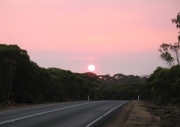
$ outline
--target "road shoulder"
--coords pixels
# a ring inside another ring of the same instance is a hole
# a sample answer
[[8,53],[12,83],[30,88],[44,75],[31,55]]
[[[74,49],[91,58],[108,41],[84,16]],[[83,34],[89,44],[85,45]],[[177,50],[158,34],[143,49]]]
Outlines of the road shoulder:
[[155,116],[149,112],[146,106],[144,101],[130,101],[129,103],[122,107],[122,108],[119,112],[116,118],[112,121],[108,123],[105,127],[148,127],[158,127],[160,124],[160,118]]

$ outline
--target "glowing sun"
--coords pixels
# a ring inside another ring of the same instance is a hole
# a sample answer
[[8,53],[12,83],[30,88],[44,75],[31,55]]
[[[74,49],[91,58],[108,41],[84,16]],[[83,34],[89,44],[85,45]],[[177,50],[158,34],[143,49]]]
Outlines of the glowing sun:
[[95,66],[93,65],[89,65],[88,68],[89,71],[93,72],[95,70]]

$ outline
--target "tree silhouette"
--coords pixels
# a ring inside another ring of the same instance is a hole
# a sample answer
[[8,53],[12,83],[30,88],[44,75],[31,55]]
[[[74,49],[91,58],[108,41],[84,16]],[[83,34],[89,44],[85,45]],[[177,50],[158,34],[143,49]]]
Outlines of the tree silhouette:
[[[159,50],[161,53],[160,57],[161,57],[162,60],[166,61],[169,67],[172,67],[176,64],[173,62],[177,61],[176,62],[179,67],[180,63],[180,57],[179,59],[180,55],[180,35],[178,35],[178,42],[176,42],[173,44],[169,44],[165,43],[161,44]],[[172,22],[176,24],[177,29],[179,29],[180,27],[180,13],[178,13],[176,18],[172,19]]]

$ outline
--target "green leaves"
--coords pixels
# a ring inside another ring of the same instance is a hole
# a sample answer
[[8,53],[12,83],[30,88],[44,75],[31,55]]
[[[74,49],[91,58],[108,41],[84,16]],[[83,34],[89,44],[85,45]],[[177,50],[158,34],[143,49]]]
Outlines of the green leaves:
[[[165,68],[157,68],[147,81],[145,89],[148,89],[150,91],[151,99],[152,99],[158,103],[161,104],[166,104],[170,103],[173,99],[174,98],[180,97],[180,81],[179,83],[180,75],[180,68],[179,66],[175,66],[169,69]],[[145,96],[147,96],[146,94]]]

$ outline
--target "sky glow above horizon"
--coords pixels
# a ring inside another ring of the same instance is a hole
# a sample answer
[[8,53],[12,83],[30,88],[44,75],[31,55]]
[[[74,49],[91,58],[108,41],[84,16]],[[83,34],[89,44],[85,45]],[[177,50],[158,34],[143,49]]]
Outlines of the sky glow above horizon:
[[95,74],[108,74],[113,75],[117,73],[140,75],[150,74],[159,66],[166,67],[166,64],[160,59],[158,49],[160,44],[165,43],[172,43],[177,42],[178,31],[175,26],[175,24],[172,24],[171,19],[176,17],[177,13],[180,12],[179,6],[180,0],[111,0],[0,0],[0,43],[7,44],[17,44],[21,48],[27,50],[31,60],[37,63],[41,67],[55,67],[76,72],[83,73],[88,71],[87,66],[93,63],[96,67]]

